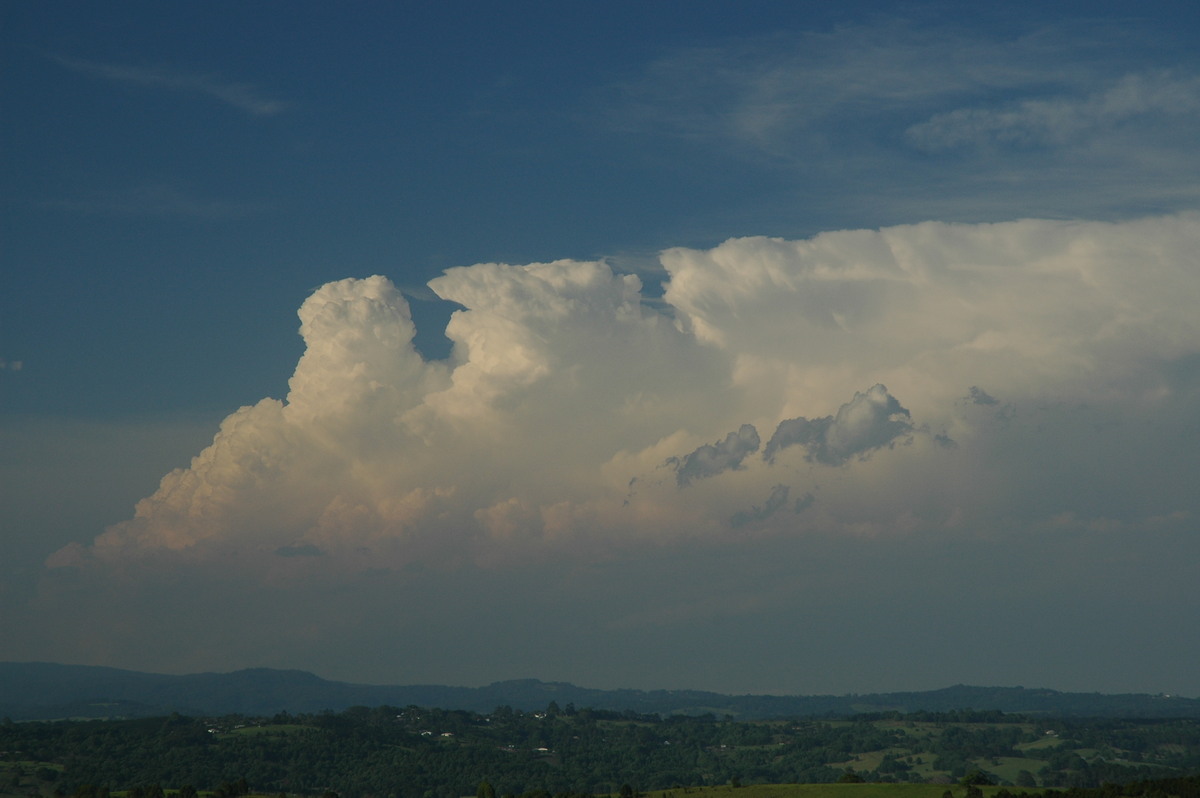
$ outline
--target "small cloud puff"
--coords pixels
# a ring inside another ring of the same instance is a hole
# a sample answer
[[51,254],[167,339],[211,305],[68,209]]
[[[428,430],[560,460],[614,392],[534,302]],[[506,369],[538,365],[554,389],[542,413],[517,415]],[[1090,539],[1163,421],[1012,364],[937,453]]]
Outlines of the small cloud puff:
[[997,400],[979,387],[974,385],[969,388],[967,399],[970,403],[977,405],[994,405],[999,404]]
[[715,476],[726,471],[740,468],[743,460],[749,455],[757,451],[760,445],[760,439],[756,429],[751,424],[744,424],[735,432],[730,432],[724,440],[702,446],[681,458],[669,458],[667,464],[675,469],[677,482],[681,488],[695,480]]
[[[790,488],[781,484],[773,487],[769,496],[762,506],[755,505],[749,510],[736,512],[730,519],[731,527],[740,527],[751,523],[768,519],[787,504]],[[801,510],[801,502],[797,501],[796,512]],[[806,495],[811,499],[811,494]]]
[[807,449],[806,460],[827,465],[841,465],[855,457],[865,457],[875,450],[892,444],[895,439],[913,430],[909,412],[880,383],[865,392],[856,392],[852,400],[840,407],[836,415],[811,420],[801,417],[782,421],[769,441],[763,452],[763,460],[772,463],[780,450],[794,445],[801,445]]

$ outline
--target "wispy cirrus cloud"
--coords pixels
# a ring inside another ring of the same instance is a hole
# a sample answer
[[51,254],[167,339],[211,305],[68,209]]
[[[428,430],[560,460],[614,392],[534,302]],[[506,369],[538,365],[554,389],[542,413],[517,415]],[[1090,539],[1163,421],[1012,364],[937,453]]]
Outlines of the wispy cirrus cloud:
[[674,136],[727,141],[787,161],[807,152],[799,143],[835,145],[849,134],[857,141],[865,133],[904,117],[942,108],[954,99],[999,92],[1044,91],[1046,87],[1085,84],[1094,79],[1096,67],[1076,60],[1082,44],[1045,35],[1029,35],[1004,40],[947,28],[923,28],[897,20],[838,28],[828,32],[784,33],[730,40],[716,46],[683,48],[664,54],[635,79],[615,87],[618,123],[629,129],[643,129],[644,125]]
[[963,146],[1004,145],[1035,146],[1063,146],[1109,132],[1123,124],[1142,125],[1163,117],[1176,118],[1200,114],[1200,76],[1159,73],[1127,74],[1106,87],[1079,95],[1061,95],[1045,99],[1026,99],[998,107],[971,107],[936,114],[928,120],[907,128],[906,138],[917,147],[931,152]]
[[59,55],[51,55],[52,60],[64,67],[89,76],[123,84],[144,86],[178,92],[188,92],[203,95],[254,116],[271,116],[279,114],[288,108],[287,102],[265,96],[259,88],[249,83],[228,81],[214,75],[179,72],[159,67],[135,66],[105,63]]
[[802,198],[801,211],[810,213],[815,202],[834,202],[861,218],[884,207],[896,221],[931,218],[971,221],[1029,215],[1064,217],[1134,215],[1200,203],[1200,161],[1190,135],[1200,109],[1200,65],[1192,54],[1162,46],[1152,61],[1130,59],[1126,52],[1147,50],[1137,25],[1033,23],[1004,33],[890,19],[820,31],[781,32],[668,51],[627,81],[610,88],[607,107],[611,126],[624,134],[704,148],[713,171],[763,169]]

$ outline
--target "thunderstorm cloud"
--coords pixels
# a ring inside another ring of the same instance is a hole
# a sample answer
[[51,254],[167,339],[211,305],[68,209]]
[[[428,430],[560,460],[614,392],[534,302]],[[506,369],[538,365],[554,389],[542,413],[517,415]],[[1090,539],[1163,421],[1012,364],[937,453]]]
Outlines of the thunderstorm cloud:
[[[1069,459],[1082,424],[1111,430],[1087,444],[1113,450],[1114,481],[1133,494],[1142,477],[1122,471],[1128,447],[1148,453],[1153,438],[1132,432],[1137,418],[1162,422],[1195,398],[1194,381],[1177,390],[1174,365],[1200,352],[1200,322],[1187,298],[1200,289],[1191,254],[1200,242],[1200,219],[1188,214],[1114,224],[1033,220],[981,225],[928,224],[824,233],[808,240],[734,238],[710,250],[670,249],[661,255],[668,276],[662,304],[645,301],[640,280],[598,260],[451,268],[429,284],[437,296],[460,305],[444,330],[453,347],[447,360],[425,359],[413,345],[415,326],[403,295],[385,276],[339,280],[318,288],[298,310],[305,347],[284,400],[267,398],[228,415],[211,444],[137,505],[133,519],[112,526],[90,545],[67,547],[51,562],[96,567],[158,553],[193,562],[216,561],[232,550],[267,569],[333,559],[348,569],[412,564],[496,567],[514,557],[543,556],[692,537],[718,539],[731,529],[729,519],[755,519],[777,535],[794,534],[814,523],[827,530],[899,530],[979,516],[1027,486],[1026,468],[995,475],[995,457]],[[974,411],[997,401],[976,385],[983,380],[1037,426],[1010,428]],[[817,496],[820,514],[778,513],[788,494]],[[989,485],[948,497],[945,479]],[[1073,510],[1072,492],[1066,485],[1047,513]],[[1165,492],[1165,514],[1192,498]],[[761,428],[774,430],[758,458]],[[667,484],[655,476],[665,464],[673,479]],[[803,463],[840,470],[804,472]]]
[[[830,562],[852,561],[866,574],[854,589],[886,605],[904,567],[923,569],[950,547],[982,568],[1005,569],[1013,591],[1035,603],[1037,588],[1021,586],[1042,570],[1085,591],[1093,580],[1082,564],[1120,561],[1123,540],[1157,546],[1167,567],[1184,560],[1170,555],[1199,510],[1192,482],[1155,475],[1198,473],[1196,448],[1186,444],[1200,407],[1200,319],[1193,300],[1200,295],[1200,215],[1189,213],[1124,222],[1024,220],[992,224],[925,224],[828,232],[803,240],[733,238],[710,249],[674,248],[660,254],[666,276],[661,299],[647,300],[640,280],[601,261],[483,264],[448,269],[428,287],[457,306],[444,331],[452,346],[446,359],[428,359],[414,346],[415,326],[405,296],[383,275],[321,285],[298,309],[304,348],[283,399],[267,398],[232,412],[188,466],[168,473],[128,519],[52,555],[35,611],[69,624],[97,650],[128,644],[116,626],[90,636],[91,613],[127,617],[174,640],[181,654],[217,650],[202,621],[224,605],[223,645],[248,658],[315,650],[318,630],[354,639],[359,607],[394,608],[395,647],[444,646],[446,622],[493,640],[500,605],[515,617],[563,607],[556,630],[567,653],[603,632],[652,645],[663,627],[692,629],[698,612],[730,619],[789,606],[816,629],[822,600],[849,601]],[[423,679],[483,677],[467,633]],[[508,625],[508,650],[544,650],[535,632]],[[246,585],[270,586],[272,599],[250,604],[241,597]],[[89,596],[82,616],[67,615],[77,594]],[[158,627],[146,619],[147,607],[162,607]],[[757,430],[774,430],[763,447]]]
[[963,4],[950,16],[939,5],[890,2],[880,7],[775,3],[738,19],[718,3],[690,5],[685,26],[666,4],[591,5],[562,15],[499,5],[494,13],[384,11],[340,15],[333,47],[325,20],[300,13],[286,28],[252,4],[129,4],[28,4],[0,29],[8,73],[21,76],[6,126],[6,263],[0,328],[0,660],[70,662],[173,673],[295,667],[347,682],[465,684],[532,678],[614,688],[823,693],[1015,684],[1066,690],[1200,694],[1200,638],[1179,619],[1200,618],[1200,261],[1200,32],[1161,2],[1118,13],[1102,4]]

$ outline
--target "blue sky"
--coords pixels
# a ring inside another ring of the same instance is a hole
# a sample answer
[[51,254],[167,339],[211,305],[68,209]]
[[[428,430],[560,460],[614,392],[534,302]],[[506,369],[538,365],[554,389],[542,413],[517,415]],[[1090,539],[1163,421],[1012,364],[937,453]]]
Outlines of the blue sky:
[[[359,681],[477,683],[526,675],[593,685],[785,692],[921,689],[959,682],[1200,694],[1195,675],[1197,512],[1200,325],[1196,324],[1200,14],[1185,3],[791,3],[247,4],[9,3],[3,7],[0,361],[0,658],[60,660],[179,672],[270,664]],[[984,657],[956,648],[961,639],[987,640],[996,652]],[[490,658],[469,662],[481,638]]]

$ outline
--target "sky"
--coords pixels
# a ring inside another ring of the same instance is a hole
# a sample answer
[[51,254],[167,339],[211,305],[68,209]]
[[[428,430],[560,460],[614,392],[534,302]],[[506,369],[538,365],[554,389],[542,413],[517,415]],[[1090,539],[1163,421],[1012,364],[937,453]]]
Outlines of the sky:
[[0,12],[0,660],[70,662],[176,674],[276,666],[358,683],[479,685],[525,677],[603,688],[696,688],[728,693],[839,694],[977,685],[1200,695],[1200,11],[1192,3],[580,2],[569,3],[9,2]]

